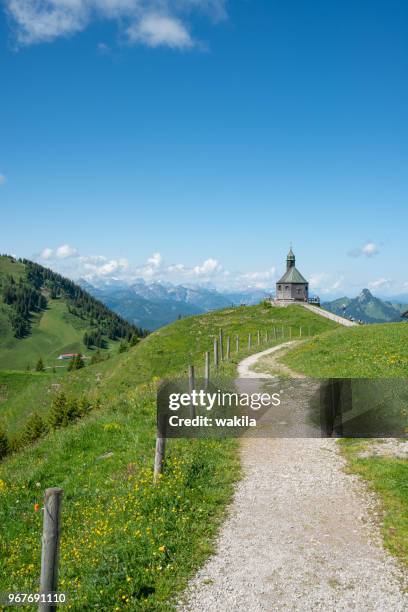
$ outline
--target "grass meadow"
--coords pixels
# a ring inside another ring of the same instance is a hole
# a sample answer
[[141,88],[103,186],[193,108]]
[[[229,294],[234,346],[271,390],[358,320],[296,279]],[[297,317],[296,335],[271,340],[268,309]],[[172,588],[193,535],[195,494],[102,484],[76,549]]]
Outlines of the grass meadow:
[[[136,610],[171,610],[180,591],[211,551],[215,533],[222,519],[240,472],[236,440],[169,440],[165,472],[158,485],[151,484],[155,441],[155,389],[161,377],[186,374],[189,363],[201,368],[204,362],[204,352],[211,349],[221,327],[225,337],[239,335],[241,352],[221,369],[235,371],[236,361],[258,349],[256,331],[270,332],[269,346],[281,342],[280,337],[273,338],[272,327],[307,326],[314,335],[336,327],[332,322],[318,317],[300,307],[273,309],[261,306],[230,309],[181,320],[152,334],[128,351],[86,368],[60,376],[58,383],[68,394],[99,399],[99,407],[81,420],[46,435],[37,442],[0,462],[0,591],[35,591],[39,577],[42,515],[34,507],[41,502],[44,488],[57,485],[64,489],[61,549],[60,584],[70,599],[67,609]],[[2,412],[8,410],[8,427],[16,429],[23,413],[39,410],[46,416],[53,396],[54,373],[47,372],[42,374],[20,373],[32,386],[24,400],[18,400],[24,392],[24,380],[13,373],[3,374],[3,393]],[[251,350],[247,345],[248,333],[252,333],[254,340]]]

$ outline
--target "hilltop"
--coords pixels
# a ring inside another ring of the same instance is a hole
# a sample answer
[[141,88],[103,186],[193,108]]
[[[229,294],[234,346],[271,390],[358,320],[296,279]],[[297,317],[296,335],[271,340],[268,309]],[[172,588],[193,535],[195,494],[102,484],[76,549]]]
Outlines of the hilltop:
[[28,260],[19,260],[3,254],[0,258],[0,369],[13,369],[20,370],[33,367],[41,356],[46,367],[61,365],[56,360],[61,353],[81,353],[90,356],[95,349],[107,352],[121,340],[145,335],[143,331],[113,312],[83,289],[68,279]]
[[408,309],[407,305],[382,300],[376,297],[367,289],[363,289],[359,295],[355,298],[344,297],[328,302],[322,304],[323,307],[335,314],[362,321],[366,323],[378,323],[397,322],[401,321],[401,313]]

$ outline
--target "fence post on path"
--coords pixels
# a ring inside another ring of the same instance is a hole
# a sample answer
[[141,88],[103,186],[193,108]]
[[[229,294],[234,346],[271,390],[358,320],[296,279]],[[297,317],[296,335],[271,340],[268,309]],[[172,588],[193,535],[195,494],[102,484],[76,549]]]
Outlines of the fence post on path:
[[219,336],[219,357],[220,361],[223,361],[224,354],[223,351],[223,331],[224,330],[220,329]]
[[217,368],[218,368],[218,341],[215,337],[214,342],[214,367]]
[[290,325],[289,330],[289,337],[291,340],[292,336],[292,329]]
[[240,336],[236,335],[236,352],[238,355],[239,351],[239,337]]
[[248,336],[248,349],[252,348],[251,347],[251,333],[249,333]]
[[299,331],[299,337],[302,337],[302,326],[300,326]]
[[205,385],[207,386],[209,382],[210,378],[210,353],[208,350],[205,354],[205,372],[204,376],[205,380]]
[[230,336],[227,337],[226,352],[226,359],[229,360],[230,358]]
[[43,523],[42,547],[41,562],[40,593],[45,595],[46,603],[40,603],[38,608],[39,612],[51,611],[55,612],[57,608],[56,603],[55,605],[47,603],[47,594],[58,592],[58,573],[59,547],[61,520],[61,506],[63,489],[54,487],[45,489]]
[[260,345],[261,341],[260,336],[260,332],[258,329],[257,333],[257,337],[258,345]]

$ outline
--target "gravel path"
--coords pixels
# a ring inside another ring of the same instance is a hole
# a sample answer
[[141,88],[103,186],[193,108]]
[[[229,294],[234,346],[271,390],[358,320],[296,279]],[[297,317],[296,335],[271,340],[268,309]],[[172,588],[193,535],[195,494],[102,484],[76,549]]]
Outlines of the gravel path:
[[272,374],[266,373],[255,372],[252,368],[256,363],[260,359],[268,355],[279,352],[299,342],[297,341],[288,341],[290,342],[283,343],[255,354],[251,355],[243,360],[238,364],[238,376],[241,378],[273,378]]
[[[237,486],[233,502],[218,538],[216,552],[191,582],[179,609],[186,612],[285,611],[332,611],[353,610],[357,612],[379,611],[400,612],[408,610],[407,581],[396,561],[383,549],[378,523],[380,519],[375,496],[368,492],[360,479],[343,471],[345,463],[338,451],[335,439],[242,439],[241,454],[244,476]],[[240,374],[247,375],[248,359],[245,366],[241,363]]]

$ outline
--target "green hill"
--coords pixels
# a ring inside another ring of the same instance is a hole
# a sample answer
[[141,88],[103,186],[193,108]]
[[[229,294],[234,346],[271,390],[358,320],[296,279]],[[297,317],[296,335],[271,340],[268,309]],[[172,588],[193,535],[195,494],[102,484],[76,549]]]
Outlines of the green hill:
[[[64,488],[60,574],[60,590],[67,590],[74,610],[89,609],[171,610],[173,593],[185,586],[188,579],[211,551],[213,538],[233,491],[232,485],[239,474],[235,440],[173,440],[169,442],[164,476],[156,487],[151,483],[155,438],[155,381],[161,377],[185,372],[189,364],[196,365],[198,375],[203,368],[205,351],[212,349],[214,339],[222,328],[225,338],[239,336],[241,350],[220,370],[234,372],[236,363],[248,354],[281,342],[282,326],[287,339],[291,328],[294,337],[302,324],[303,333],[315,335],[336,328],[335,324],[300,307],[276,308],[260,306],[229,309],[178,321],[151,334],[134,347],[109,359],[59,377],[53,372],[4,374],[1,413],[7,415],[3,424],[10,434],[17,433],[33,411],[38,411],[46,424],[56,399],[64,392],[68,398],[86,398],[89,408],[86,415],[65,427],[52,428],[35,443],[4,459],[0,464],[0,555],[5,569],[0,574],[0,590],[35,590],[38,581],[41,539],[41,514],[33,511],[33,503],[40,503],[43,490],[51,485]],[[248,332],[254,337],[252,347],[248,349]],[[31,389],[29,393],[25,389],[24,376]],[[256,344],[259,329],[261,345]]]
[[[61,353],[81,353],[90,357],[95,347],[108,352],[120,339],[143,334],[141,330],[130,324],[107,308],[74,283],[50,270],[26,260],[21,261],[8,256],[0,256],[0,369],[21,370],[34,367],[41,356],[46,367],[66,367],[66,363],[56,360]],[[84,344],[85,333],[91,338]]]
[[404,323],[381,324],[348,328],[340,327],[333,331],[302,345],[288,353],[283,361],[295,370],[310,376],[323,377],[365,377],[369,378],[390,377],[408,377],[408,326]]

